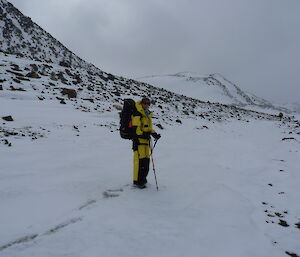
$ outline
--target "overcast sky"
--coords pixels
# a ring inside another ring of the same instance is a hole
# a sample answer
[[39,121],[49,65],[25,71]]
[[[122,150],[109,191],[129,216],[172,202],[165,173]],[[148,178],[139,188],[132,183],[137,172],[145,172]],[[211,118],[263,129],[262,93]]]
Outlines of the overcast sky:
[[136,78],[149,75],[172,74],[183,71],[193,71],[204,75],[219,72],[245,90],[272,101],[281,102],[300,102],[300,0],[162,0],[150,0],[146,1],[136,0],[10,0],[16,7],[82,58],[94,64],[105,71],[130,78]]

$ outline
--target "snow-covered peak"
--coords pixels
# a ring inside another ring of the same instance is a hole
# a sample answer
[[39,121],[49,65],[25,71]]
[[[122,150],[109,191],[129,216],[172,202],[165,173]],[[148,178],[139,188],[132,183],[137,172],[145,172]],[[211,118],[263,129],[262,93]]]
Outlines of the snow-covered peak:
[[155,76],[151,76],[140,78],[138,80],[180,94],[195,98],[199,100],[241,107],[246,107],[264,109],[270,109],[280,111],[289,112],[289,110],[274,105],[268,101],[253,94],[244,91],[238,86],[224,77],[223,75],[217,73],[208,75],[204,75],[194,72],[180,72],[175,74]]

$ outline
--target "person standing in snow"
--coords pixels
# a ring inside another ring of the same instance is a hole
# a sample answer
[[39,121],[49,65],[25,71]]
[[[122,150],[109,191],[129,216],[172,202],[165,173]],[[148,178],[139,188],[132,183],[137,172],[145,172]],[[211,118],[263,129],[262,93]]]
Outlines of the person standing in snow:
[[132,116],[132,125],[135,131],[133,141],[134,162],[133,175],[133,184],[141,189],[146,187],[147,180],[147,176],[149,171],[150,157],[150,136],[154,137],[157,141],[161,136],[152,128],[152,112],[149,111],[149,109],[151,102],[149,98],[145,97],[140,101],[136,102],[135,105],[136,109]]

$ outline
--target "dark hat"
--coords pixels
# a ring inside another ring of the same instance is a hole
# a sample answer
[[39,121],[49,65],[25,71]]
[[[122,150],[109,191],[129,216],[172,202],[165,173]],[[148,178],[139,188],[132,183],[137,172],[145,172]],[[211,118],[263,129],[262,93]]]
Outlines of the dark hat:
[[143,97],[141,101],[142,104],[149,104],[150,106],[151,102],[150,99],[146,97]]

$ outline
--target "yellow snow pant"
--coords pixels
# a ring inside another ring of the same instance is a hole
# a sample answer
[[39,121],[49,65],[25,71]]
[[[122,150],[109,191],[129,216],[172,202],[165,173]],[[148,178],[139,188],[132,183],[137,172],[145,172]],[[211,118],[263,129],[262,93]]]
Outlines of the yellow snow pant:
[[133,178],[133,182],[136,184],[143,184],[147,183],[147,179],[146,178],[148,174],[149,170],[150,158],[150,151],[149,140],[147,139],[139,139],[133,142],[134,159]]

